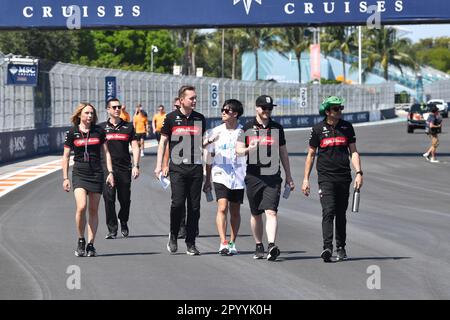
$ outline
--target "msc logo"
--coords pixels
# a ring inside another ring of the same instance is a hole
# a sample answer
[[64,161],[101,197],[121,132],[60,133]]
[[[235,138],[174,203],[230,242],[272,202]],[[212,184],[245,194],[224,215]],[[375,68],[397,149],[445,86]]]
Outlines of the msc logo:
[[[243,0],[241,1],[245,4],[244,5],[246,12],[247,16],[248,15],[250,11],[252,3],[252,1],[254,1],[259,4],[261,5],[262,4],[262,0]],[[232,0],[234,1],[233,5],[239,4],[238,3],[242,0]]]
[[35,76],[36,74],[36,67],[34,66],[13,66],[9,68],[9,72],[14,76],[17,74],[20,76]]
[[10,139],[9,148],[10,155],[13,156],[15,152],[19,152],[27,150],[26,149],[26,137],[24,136],[21,136],[17,137],[13,137]]

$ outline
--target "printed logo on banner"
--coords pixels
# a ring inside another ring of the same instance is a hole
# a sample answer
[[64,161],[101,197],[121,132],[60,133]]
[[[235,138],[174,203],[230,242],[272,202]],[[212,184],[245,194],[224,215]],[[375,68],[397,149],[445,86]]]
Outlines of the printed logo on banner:
[[14,158],[20,157],[24,155],[25,155],[26,147],[26,137],[24,136],[20,136],[16,137],[11,137],[9,145],[9,148],[10,156]]
[[33,144],[35,152],[36,152],[41,149],[41,151],[45,151],[49,149],[50,145],[49,140],[50,137],[48,133],[44,133],[42,134],[35,134]]
[[[246,0],[242,0],[247,16],[250,12],[250,11],[253,0]],[[235,5],[242,1],[240,0],[233,0],[233,5]],[[257,3],[261,5],[262,4],[262,0],[254,0]]]
[[7,85],[19,85],[36,86],[38,81],[38,65],[36,64],[29,65],[8,63],[8,68]]
[[105,102],[113,98],[117,98],[118,94],[117,93],[117,86],[116,77],[105,77]]

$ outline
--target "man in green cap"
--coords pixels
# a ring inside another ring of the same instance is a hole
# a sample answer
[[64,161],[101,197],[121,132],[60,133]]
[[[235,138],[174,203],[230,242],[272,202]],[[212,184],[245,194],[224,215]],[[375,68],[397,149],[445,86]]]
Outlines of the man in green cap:
[[354,188],[361,189],[363,182],[363,173],[361,169],[360,157],[357,151],[355,134],[352,124],[341,119],[344,101],[341,97],[331,96],[324,100],[319,109],[319,114],[325,116],[324,120],[312,127],[309,143],[308,153],[306,158],[302,191],[307,197],[310,192],[310,186],[309,179],[317,149],[318,149],[317,166],[320,199],[322,210],[323,249],[321,256],[324,262],[331,262],[333,250],[333,221],[336,216],[336,245],[337,261],[347,260],[347,256],[345,248],[346,242],[346,212],[348,205],[349,189],[352,179],[350,165],[350,158],[356,173]]

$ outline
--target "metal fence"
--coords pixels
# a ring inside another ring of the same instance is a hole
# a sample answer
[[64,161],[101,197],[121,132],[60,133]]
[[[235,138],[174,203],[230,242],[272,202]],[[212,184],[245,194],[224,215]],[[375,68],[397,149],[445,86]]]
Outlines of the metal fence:
[[[41,68],[38,87],[34,89],[29,88],[4,86],[6,67],[2,65],[0,73],[0,126],[0,130],[22,130],[35,127],[57,127],[68,126],[70,117],[77,104],[84,101],[90,102],[97,107],[100,122],[106,120],[105,103],[105,77],[110,76],[116,77],[119,90],[118,97],[127,107],[128,112],[132,115],[137,104],[142,104],[144,110],[151,116],[162,103],[170,112],[173,99],[182,85],[195,85],[198,98],[196,110],[210,118],[220,116],[220,108],[224,100],[232,98],[240,100],[244,106],[244,116],[251,116],[255,114],[255,99],[262,94],[271,95],[278,106],[274,109],[273,116],[280,116],[317,114],[319,105],[324,98],[330,95],[342,96],[345,100],[346,112],[371,111],[380,110],[394,107],[394,83],[388,83],[373,85],[324,85],[314,84],[310,85],[284,84],[267,81],[245,81],[202,77],[178,76],[141,72],[135,72],[88,67],[61,63],[57,63],[46,71]],[[218,89],[217,106],[212,108],[211,88],[214,84]]]
[[448,102],[450,102],[450,80],[441,80],[443,81],[438,81],[431,84],[425,86],[424,89],[426,96],[430,98],[431,99],[442,99]]
[[7,72],[7,66],[4,62],[3,55],[0,55],[0,132],[7,131],[32,129],[35,128],[33,88],[21,86],[6,86]]

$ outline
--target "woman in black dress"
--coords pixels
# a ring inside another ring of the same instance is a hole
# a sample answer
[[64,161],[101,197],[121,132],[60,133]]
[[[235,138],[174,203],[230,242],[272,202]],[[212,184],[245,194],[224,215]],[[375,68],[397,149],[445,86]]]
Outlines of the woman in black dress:
[[[96,125],[97,119],[97,114],[94,106],[88,103],[80,103],[71,117],[72,128],[66,132],[66,137],[64,147],[64,153],[62,161],[63,179],[63,189],[68,193],[71,188],[71,184],[68,176],[69,164],[71,150],[74,150],[74,165],[72,175],[72,186],[74,192],[76,203],[76,219],[77,229],[79,237],[75,254],[77,256],[84,256],[86,252],[88,256],[95,256],[96,252],[93,246],[98,225],[98,211],[99,203],[105,180],[101,164],[101,148],[103,148],[106,160],[107,168],[109,173],[106,179],[106,183],[111,186],[114,186],[111,157],[106,142],[104,129]],[[88,206],[88,197],[89,199],[88,240],[87,247],[84,236],[86,223],[86,209]]]

